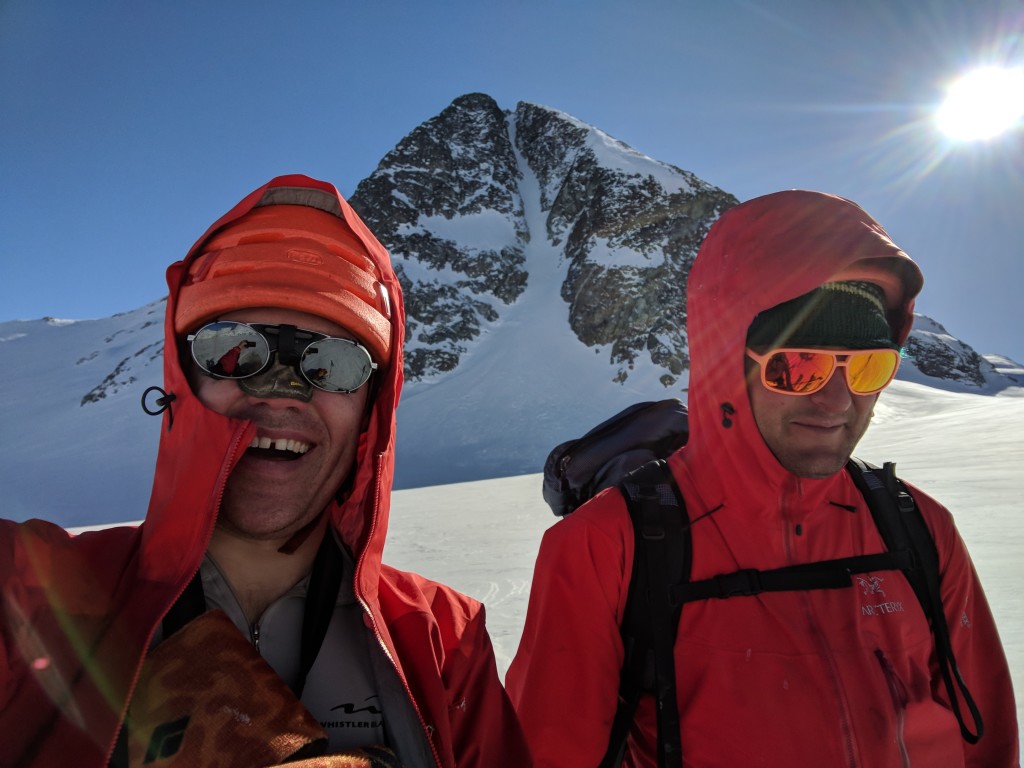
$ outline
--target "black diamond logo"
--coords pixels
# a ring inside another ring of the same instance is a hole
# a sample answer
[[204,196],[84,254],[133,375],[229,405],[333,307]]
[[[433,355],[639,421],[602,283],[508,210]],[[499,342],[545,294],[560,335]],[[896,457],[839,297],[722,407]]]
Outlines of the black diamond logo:
[[148,764],[175,755],[180,749],[190,717],[187,715],[177,720],[163,723],[155,727],[145,755],[144,764]]

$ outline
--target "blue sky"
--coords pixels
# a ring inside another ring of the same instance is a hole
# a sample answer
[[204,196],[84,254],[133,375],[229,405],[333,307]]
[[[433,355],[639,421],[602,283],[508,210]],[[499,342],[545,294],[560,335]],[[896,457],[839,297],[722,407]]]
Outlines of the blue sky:
[[978,64],[1024,65],[1024,10],[1018,1],[895,2],[891,0],[762,2],[658,0],[555,0],[422,2],[318,0],[300,2],[0,0],[0,320],[103,317],[138,307],[165,295],[164,272],[225,209],[275,174],[301,172],[332,181],[347,196],[401,138],[466,92],[485,92],[507,110],[524,100],[563,110],[657,159],[694,172],[742,199],[785,188],[803,187],[836,193],[858,201],[922,266],[927,281],[917,308],[980,351],[1007,354],[1024,363],[1019,301],[1024,285],[1024,127],[985,143],[955,144],[938,134],[931,114],[952,78]]

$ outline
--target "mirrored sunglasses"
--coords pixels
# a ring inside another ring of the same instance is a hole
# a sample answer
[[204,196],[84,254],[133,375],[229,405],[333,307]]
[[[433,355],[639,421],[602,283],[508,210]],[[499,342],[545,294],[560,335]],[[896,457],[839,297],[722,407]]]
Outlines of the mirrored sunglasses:
[[277,325],[253,324],[234,321],[216,321],[187,336],[192,357],[201,370],[214,378],[243,379],[260,373],[269,367],[275,354],[281,364],[294,367],[302,377],[314,387],[328,392],[351,393],[363,386],[378,367],[365,347],[352,340],[332,337],[286,324]]
[[848,350],[837,351],[817,349],[788,348],[772,350],[762,355],[748,348],[745,353],[759,364],[761,382],[769,391],[791,395],[810,395],[822,389],[829,381],[838,368],[843,368],[848,386],[851,392],[858,395],[871,395],[885,388],[894,378],[900,363],[900,352],[894,349]]

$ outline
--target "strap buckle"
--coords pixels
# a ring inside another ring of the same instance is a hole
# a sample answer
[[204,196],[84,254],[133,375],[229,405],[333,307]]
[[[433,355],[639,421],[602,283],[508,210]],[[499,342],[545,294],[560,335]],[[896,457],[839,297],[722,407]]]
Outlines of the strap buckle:
[[714,581],[722,599],[734,596],[749,596],[758,594],[764,591],[764,587],[761,577],[761,571],[754,569],[745,569],[729,574],[715,576]]

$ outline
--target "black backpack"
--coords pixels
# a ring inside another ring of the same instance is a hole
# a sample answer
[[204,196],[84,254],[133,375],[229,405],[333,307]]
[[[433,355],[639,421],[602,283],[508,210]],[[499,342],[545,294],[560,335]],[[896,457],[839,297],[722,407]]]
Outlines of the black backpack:
[[[973,744],[984,734],[981,715],[957,667],[941,602],[938,556],[933,539],[910,493],[895,475],[893,462],[878,468],[852,457],[846,468],[867,502],[887,552],[804,564],[765,571],[746,569],[696,582],[690,581],[691,544],[685,503],[663,458],[686,442],[688,431],[686,407],[678,399],[636,404],[605,421],[580,438],[561,443],[549,454],[544,468],[543,497],[557,516],[567,515],[600,490],[617,484],[625,499],[634,526],[635,554],[622,627],[625,656],[620,676],[618,706],[602,768],[621,766],[629,730],[639,699],[646,694],[655,696],[658,725],[658,766],[682,766],[678,711],[676,705],[673,649],[683,604],[697,600],[755,595],[762,592],[852,587],[854,573],[899,569],[906,575],[931,625],[940,671],[964,740]],[[970,713],[975,730],[967,728],[960,705],[961,696]]]

